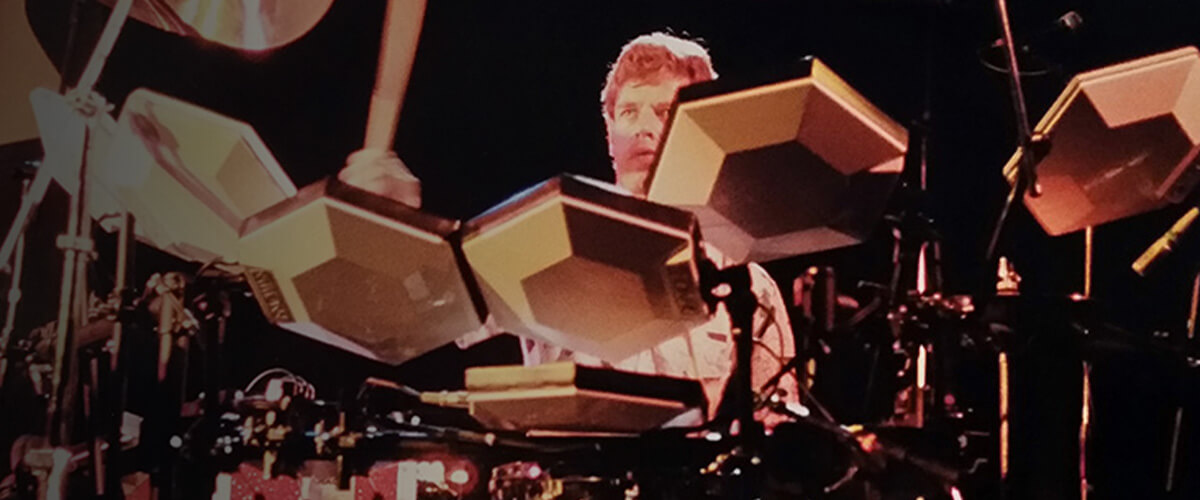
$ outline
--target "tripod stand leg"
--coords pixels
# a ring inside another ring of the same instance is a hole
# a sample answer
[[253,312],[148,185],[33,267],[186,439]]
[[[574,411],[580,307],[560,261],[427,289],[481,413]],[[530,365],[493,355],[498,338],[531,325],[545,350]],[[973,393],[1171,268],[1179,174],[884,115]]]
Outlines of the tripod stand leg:
[[[15,318],[18,305],[22,296],[21,289],[22,272],[24,260],[25,237],[22,231],[16,239],[14,256],[12,261],[10,287],[7,295],[5,320],[3,328],[0,332],[0,394],[2,394],[8,366],[8,348],[15,325]],[[30,181],[24,181],[22,188],[22,206],[30,193]]]
[[1167,472],[1166,476],[1165,491],[1169,494],[1174,491],[1175,470],[1177,465],[1178,453],[1178,448],[1182,427],[1182,421],[1184,414],[1182,406],[1176,408],[1169,457]]
[[[20,264],[9,265],[12,258],[22,244],[24,233],[33,216],[48,190],[52,175],[49,168],[38,168],[32,182],[26,184],[18,211],[0,247],[0,270],[7,270],[15,277],[19,272],[16,267]],[[82,159],[82,150],[78,154]]]

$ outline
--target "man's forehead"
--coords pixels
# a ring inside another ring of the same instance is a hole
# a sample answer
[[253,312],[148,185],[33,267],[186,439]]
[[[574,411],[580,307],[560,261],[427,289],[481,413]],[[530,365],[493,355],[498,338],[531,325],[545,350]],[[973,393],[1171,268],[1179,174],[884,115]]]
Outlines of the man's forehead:
[[640,101],[650,97],[659,100],[673,100],[677,90],[690,82],[686,77],[669,76],[650,79],[631,80],[622,85],[617,93],[616,103],[619,105],[624,102],[636,100]]

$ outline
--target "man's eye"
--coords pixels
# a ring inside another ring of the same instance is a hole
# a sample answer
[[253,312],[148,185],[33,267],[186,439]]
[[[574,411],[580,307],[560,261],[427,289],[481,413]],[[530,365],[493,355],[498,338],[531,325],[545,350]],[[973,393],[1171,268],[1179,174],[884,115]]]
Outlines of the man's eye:
[[636,115],[636,110],[631,108],[626,108],[619,111],[618,116],[625,118],[632,117]]

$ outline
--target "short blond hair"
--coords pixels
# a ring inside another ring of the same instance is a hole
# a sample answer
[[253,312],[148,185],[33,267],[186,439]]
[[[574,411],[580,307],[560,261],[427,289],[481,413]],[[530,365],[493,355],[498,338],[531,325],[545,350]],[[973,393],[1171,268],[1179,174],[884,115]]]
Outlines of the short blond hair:
[[616,96],[621,87],[630,81],[645,82],[653,82],[664,77],[673,77],[685,79],[690,83],[712,80],[717,77],[707,50],[695,41],[685,39],[661,32],[638,36],[623,46],[619,55],[610,68],[601,95],[602,112],[606,118],[613,118]]

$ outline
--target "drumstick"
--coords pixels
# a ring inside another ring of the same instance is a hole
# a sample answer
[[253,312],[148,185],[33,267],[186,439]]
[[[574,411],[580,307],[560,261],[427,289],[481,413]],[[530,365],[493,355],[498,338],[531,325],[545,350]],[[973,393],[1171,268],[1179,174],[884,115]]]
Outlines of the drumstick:
[[427,0],[389,0],[383,26],[380,53],[375,85],[371,98],[363,149],[392,149],[400,110],[414,60]]

